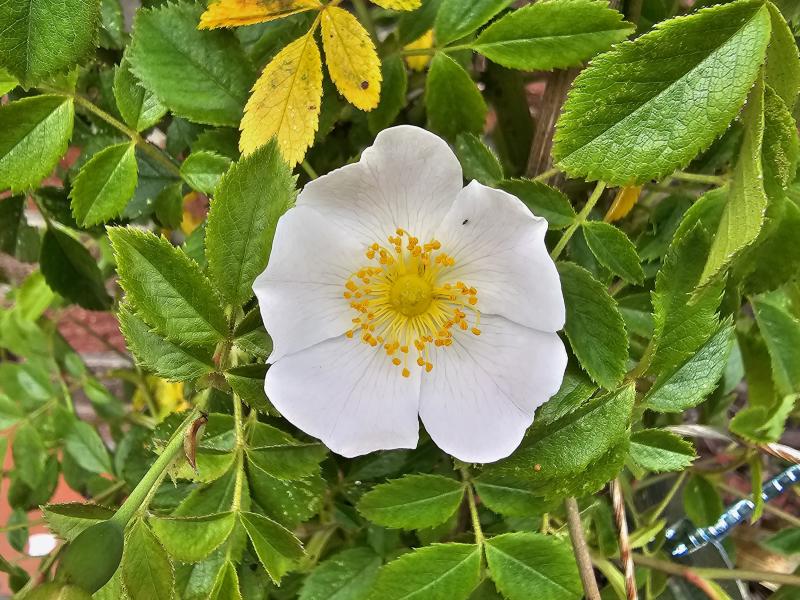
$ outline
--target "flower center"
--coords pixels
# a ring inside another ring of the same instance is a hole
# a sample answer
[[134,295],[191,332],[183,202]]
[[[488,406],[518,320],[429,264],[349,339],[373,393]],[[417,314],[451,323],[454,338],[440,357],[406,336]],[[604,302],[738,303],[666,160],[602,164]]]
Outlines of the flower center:
[[371,263],[352,274],[345,284],[344,297],[357,314],[352,320],[354,326],[345,334],[352,339],[357,335],[362,342],[382,349],[396,366],[402,366],[402,375],[409,378],[408,358],[411,351],[416,353],[416,364],[428,373],[433,369],[428,346],[444,347],[452,345],[454,333],[463,332],[480,335],[477,290],[461,281],[453,281],[451,274],[456,260],[441,250],[441,243],[436,240],[420,245],[418,238],[399,228],[394,236],[388,236],[389,245],[373,244],[364,253]]

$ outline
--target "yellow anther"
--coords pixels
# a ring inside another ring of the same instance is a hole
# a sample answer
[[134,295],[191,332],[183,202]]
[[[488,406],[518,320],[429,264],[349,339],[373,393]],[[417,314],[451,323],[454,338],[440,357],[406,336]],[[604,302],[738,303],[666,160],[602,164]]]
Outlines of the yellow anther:
[[471,331],[473,334],[477,336],[481,334],[481,330],[476,327],[473,327]]
[[402,376],[406,378],[410,377],[410,372],[407,367],[402,370]]
[[398,358],[396,357],[392,359],[392,363],[396,366],[398,366],[400,365],[402,361]]

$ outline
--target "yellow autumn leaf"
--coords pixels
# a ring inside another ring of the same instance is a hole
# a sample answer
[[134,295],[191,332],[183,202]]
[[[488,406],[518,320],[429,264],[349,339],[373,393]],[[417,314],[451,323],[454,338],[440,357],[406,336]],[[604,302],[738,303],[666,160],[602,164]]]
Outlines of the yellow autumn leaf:
[[270,21],[309,10],[318,9],[322,7],[319,0],[219,0],[208,7],[201,17],[199,29],[208,29],[246,25]]
[[136,391],[132,399],[132,405],[137,410],[142,410],[147,407],[153,412],[152,416],[160,421],[173,412],[178,412],[190,407],[184,396],[184,384],[180,382],[170,382],[155,376],[147,376],[143,385],[147,386],[146,390],[140,386]]
[[315,25],[307,33],[283,48],[267,66],[253,88],[251,96],[247,103],[241,125],[240,149],[246,156],[275,137],[286,161],[293,166],[302,160],[308,148],[313,142],[318,123],[322,93],[322,67],[319,49],[314,38]]
[[337,88],[348,101],[358,108],[367,111],[374,109],[379,104],[381,78],[380,61],[373,43],[368,33],[356,18],[344,9],[330,6],[324,9],[321,15],[322,37],[327,66],[332,80]]
[[[405,50],[424,50],[432,48],[434,39],[432,28],[415,40],[404,47]],[[422,71],[427,67],[431,59],[431,54],[419,54],[405,57],[406,62],[411,70]]]
[[604,222],[613,222],[624,218],[632,209],[637,202],[643,186],[627,186],[620,189],[604,218]]
[[375,4],[386,9],[402,11],[407,11],[414,10],[420,7],[422,0],[370,0]]

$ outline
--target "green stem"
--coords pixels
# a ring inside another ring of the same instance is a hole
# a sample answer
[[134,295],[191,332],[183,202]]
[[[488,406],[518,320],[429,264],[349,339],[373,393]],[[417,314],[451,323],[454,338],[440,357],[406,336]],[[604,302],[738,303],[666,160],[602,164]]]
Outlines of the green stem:
[[687,471],[682,471],[676,480],[661,502],[657,506],[653,512],[648,518],[647,520],[649,524],[653,524],[660,516],[667,507],[682,484],[687,474]]
[[595,205],[602,195],[605,188],[605,182],[598,181],[594,190],[583,208],[563,235],[551,253],[551,257],[555,261],[559,256],[577,229],[584,222]]
[[680,171],[677,171],[671,175],[674,178],[680,180],[706,184],[710,185],[721,186],[727,182],[725,178],[723,177],[711,175],[688,173]]
[[160,482],[164,474],[177,455],[182,451],[185,431],[198,416],[199,411],[194,408],[177,429],[162,452],[116,513],[110,519],[125,527],[150,495],[151,490]]
[[694,576],[715,580],[737,580],[759,582],[764,581],[792,586],[800,586],[800,576],[776,572],[749,570],[718,568],[689,567],[637,553],[632,554],[635,563],[644,567],[650,568],[674,575],[690,578]]
[[546,181],[552,177],[559,173],[559,169],[556,167],[552,167],[533,178],[533,181],[542,182]]
[[362,23],[369,33],[372,39],[377,43],[378,41],[377,31],[370,12],[364,0],[353,0],[353,6],[359,21]]
[[307,160],[303,160],[301,163],[301,167],[312,180],[320,177]]
[[472,47],[468,44],[463,44],[461,45],[449,46],[438,49],[445,53],[455,52],[468,50],[472,51]]
[[477,545],[482,547],[485,541],[485,537],[480,524],[475,495],[471,483],[467,484],[467,495],[472,525],[475,538],[475,542]]
[[437,52],[437,48],[418,48],[414,49],[403,49],[398,52],[402,56],[428,56],[433,55]]

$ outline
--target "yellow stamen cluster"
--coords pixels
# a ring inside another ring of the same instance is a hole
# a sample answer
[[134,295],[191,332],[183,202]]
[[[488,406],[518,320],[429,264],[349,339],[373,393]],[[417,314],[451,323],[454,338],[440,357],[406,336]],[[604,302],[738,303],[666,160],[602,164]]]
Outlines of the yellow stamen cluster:
[[[388,237],[388,245],[372,244],[366,251],[366,258],[374,263],[357,270],[345,283],[344,297],[358,314],[352,319],[353,327],[345,334],[350,338],[357,338],[373,347],[381,347],[395,366],[402,366],[402,376],[410,377],[408,358],[411,351],[416,353],[416,364],[427,372],[433,369],[428,346],[445,347],[453,344],[453,332],[460,331],[480,335],[477,290],[461,281],[447,281],[447,272],[455,263],[455,259],[441,250],[442,244],[435,239],[421,245],[418,239],[403,229],[396,229],[396,235]],[[474,324],[470,324],[468,315],[474,318]]]

